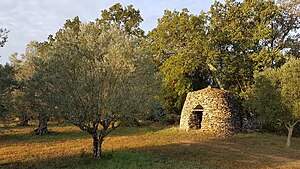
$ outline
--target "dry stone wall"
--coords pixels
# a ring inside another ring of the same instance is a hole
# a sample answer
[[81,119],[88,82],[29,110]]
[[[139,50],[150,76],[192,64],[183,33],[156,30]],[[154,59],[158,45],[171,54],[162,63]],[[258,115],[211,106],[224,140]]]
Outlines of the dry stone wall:
[[191,129],[191,126],[189,122],[191,115],[196,107],[200,105],[203,109],[202,116],[201,131],[212,132],[226,135],[241,130],[241,120],[237,104],[237,99],[231,94],[227,91],[209,87],[201,90],[188,93],[182,110],[180,122],[180,129],[187,130]]

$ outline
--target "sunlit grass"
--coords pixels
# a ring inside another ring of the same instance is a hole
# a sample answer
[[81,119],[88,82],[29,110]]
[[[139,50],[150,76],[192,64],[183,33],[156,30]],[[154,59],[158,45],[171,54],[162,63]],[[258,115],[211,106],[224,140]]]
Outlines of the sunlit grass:
[[101,160],[91,158],[92,146],[92,138],[86,133],[73,126],[57,126],[53,125],[49,127],[53,133],[46,136],[36,136],[29,134],[35,126],[25,127],[15,127],[1,128],[0,139],[0,168],[107,168],[181,168],[257,168],[297,168],[300,164],[300,138],[293,138],[291,148],[285,148],[285,136],[255,133],[251,134],[240,134],[227,138],[217,138],[212,135],[207,134],[197,131],[180,131],[175,127],[158,126],[158,125],[139,127],[123,127],[118,129],[105,139],[103,147],[105,159]]

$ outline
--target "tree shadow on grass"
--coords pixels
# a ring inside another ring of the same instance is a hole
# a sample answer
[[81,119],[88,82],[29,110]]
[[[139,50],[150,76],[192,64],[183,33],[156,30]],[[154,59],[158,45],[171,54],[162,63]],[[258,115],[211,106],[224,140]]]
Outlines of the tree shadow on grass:
[[[132,169],[137,168],[168,168],[172,169],[195,168],[274,168],[281,168],[284,166],[288,168],[295,168],[300,162],[300,149],[299,147],[288,149],[284,147],[280,147],[272,142],[266,142],[268,138],[267,137],[259,138],[230,138],[222,139],[218,138],[199,142],[186,142],[170,144],[158,146],[148,146],[137,148],[126,148],[113,151],[104,151],[105,158],[101,160],[97,159],[91,157],[91,153],[82,152],[78,152],[78,154],[71,156],[57,157],[53,158],[37,159],[26,162],[13,162],[0,165],[0,168],[22,168],[26,169],[45,168],[103,168],[107,169],[114,168],[128,168]],[[248,142],[257,142],[262,144],[247,144]],[[299,144],[300,140],[296,140],[295,144]],[[263,139],[259,141],[256,139]]]
[[169,126],[157,126],[153,127],[149,126],[133,127],[122,127],[122,126],[118,128],[109,135],[110,137],[119,136],[131,136],[136,135],[134,136],[143,135],[146,133],[156,132],[162,130],[169,128],[171,127]]
[[74,139],[79,139],[88,138],[90,137],[88,133],[77,131],[67,131],[65,132],[51,132],[50,134],[42,135],[34,135],[30,133],[26,133],[8,134],[0,135],[0,141],[1,145],[5,145],[7,146],[13,144],[25,142],[28,143],[35,143],[50,142],[59,140]]
[[[268,149],[260,152],[252,151],[249,149],[244,149],[242,145],[237,146],[234,144],[219,140],[217,141],[215,140],[211,142],[189,143],[172,144],[163,146],[149,148],[149,150],[159,154],[164,157],[175,159],[180,162],[189,161],[190,165],[195,166],[199,164],[216,168],[229,168],[227,169],[236,168],[266,168],[264,167],[272,168],[276,168],[289,165],[287,164],[297,163],[288,168],[295,168],[295,166],[300,164],[299,151],[292,151],[289,153],[285,151],[283,154],[281,151],[271,152]],[[257,149],[258,147],[253,148]]]
[[[86,132],[80,130],[62,131],[55,131],[56,126],[52,129],[50,125],[49,129],[51,134],[41,135],[33,135],[29,132],[25,133],[14,133],[0,134],[0,145],[5,146],[7,146],[18,143],[40,143],[56,141],[62,140],[77,139],[87,139],[92,137]],[[164,129],[163,127],[120,127],[114,131],[108,136],[110,137],[123,136],[128,136],[137,135],[135,136],[146,134],[144,133],[155,132]],[[32,130],[37,126],[32,126],[28,127],[12,127],[12,129],[32,129]],[[60,128],[67,127],[71,127],[69,126],[63,126]],[[8,130],[11,129],[10,127]]]
[[[83,169],[81,168],[96,169],[103,169],[101,168],[110,169],[124,169],[122,168],[135,169],[140,168],[147,169],[157,168],[176,169],[180,169],[190,167],[189,161],[181,162],[161,155],[152,151],[146,150],[138,150],[131,149],[127,150],[123,150],[112,152],[104,152],[104,159],[98,159],[91,157],[91,153],[84,154],[80,154],[72,156],[56,158],[36,160],[37,161],[23,162],[9,163],[0,165],[4,169],[37,169],[44,168],[42,169],[58,168]],[[198,163],[196,168],[211,168]]]

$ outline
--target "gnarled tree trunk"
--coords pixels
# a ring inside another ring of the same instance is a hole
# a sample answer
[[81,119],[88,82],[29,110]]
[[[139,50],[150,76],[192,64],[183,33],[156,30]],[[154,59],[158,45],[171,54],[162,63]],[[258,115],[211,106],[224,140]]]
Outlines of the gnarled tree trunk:
[[96,157],[97,158],[99,154],[99,149],[98,144],[99,146],[99,140],[96,132],[92,134],[93,140],[93,157]]
[[33,131],[33,134],[36,135],[41,135],[48,134],[50,133],[47,127],[47,124],[49,120],[49,117],[45,116],[40,116],[39,119],[39,127]]
[[103,137],[99,136],[98,145],[99,149],[98,152],[99,150],[98,155],[99,158],[103,158],[102,149],[102,144],[104,140]]
[[93,157],[98,158],[103,158],[102,149],[102,144],[104,140],[104,139],[100,134],[99,138],[97,133],[94,133],[92,134],[93,138]]
[[[77,126],[83,131],[85,131],[89,133],[92,136],[93,140],[93,157],[98,158],[103,158],[102,148],[102,144],[106,136],[118,127],[120,126],[120,124],[114,125],[115,121],[111,121],[109,122],[102,122],[102,124],[101,124],[103,128],[100,130],[99,134],[97,133],[99,124],[95,123],[94,123],[92,127],[84,124],[74,123]],[[111,128],[108,127],[111,126]]]
[[29,124],[28,123],[30,118],[29,118],[27,114],[23,113],[22,116],[20,123],[17,125],[22,126],[29,126]]

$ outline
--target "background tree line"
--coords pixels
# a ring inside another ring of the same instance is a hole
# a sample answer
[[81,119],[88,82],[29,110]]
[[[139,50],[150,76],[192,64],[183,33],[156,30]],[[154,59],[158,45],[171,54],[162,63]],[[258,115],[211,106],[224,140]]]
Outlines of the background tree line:
[[254,82],[254,72],[259,72],[269,68],[277,68],[283,65],[291,56],[299,57],[299,15],[299,6],[284,0],[284,6],[277,4],[272,1],[260,0],[246,0],[242,2],[237,2],[233,0],[228,0],[223,4],[219,2],[215,2],[207,13],[202,12],[198,15],[189,14],[187,8],[180,11],[170,11],[166,10],[162,18],[158,19],[158,25],[148,35],[149,48],[153,52],[157,65],[164,76],[164,82],[160,99],[161,99],[165,106],[167,111],[173,113],[180,113],[185,97],[186,93],[190,91],[202,89],[208,85],[229,90],[241,96],[249,89]]

